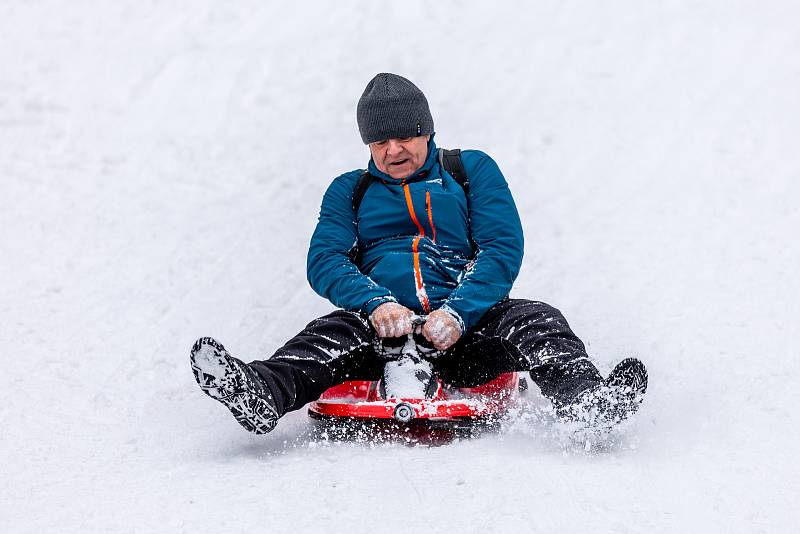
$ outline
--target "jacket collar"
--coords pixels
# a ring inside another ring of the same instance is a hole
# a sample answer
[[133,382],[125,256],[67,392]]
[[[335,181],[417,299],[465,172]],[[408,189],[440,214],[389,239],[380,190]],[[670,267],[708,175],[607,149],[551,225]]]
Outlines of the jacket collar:
[[425,161],[422,166],[411,176],[401,180],[395,179],[379,170],[371,157],[369,162],[368,171],[370,174],[388,184],[401,184],[418,181],[429,177],[434,167],[438,160],[438,151],[434,139],[435,134],[432,134],[428,143],[428,153]]

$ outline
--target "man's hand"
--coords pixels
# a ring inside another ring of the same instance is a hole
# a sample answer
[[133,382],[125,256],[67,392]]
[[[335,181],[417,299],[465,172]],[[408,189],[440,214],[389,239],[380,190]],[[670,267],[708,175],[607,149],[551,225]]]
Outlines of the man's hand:
[[427,320],[423,326],[422,333],[426,339],[432,343],[437,350],[446,350],[458,341],[462,333],[460,325],[457,319],[447,312],[442,310],[435,310],[429,314]]
[[384,338],[403,336],[412,333],[412,317],[415,315],[413,311],[400,304],[391,302],[387,302],[377,307],[372,313],[369,318],[379,337]]

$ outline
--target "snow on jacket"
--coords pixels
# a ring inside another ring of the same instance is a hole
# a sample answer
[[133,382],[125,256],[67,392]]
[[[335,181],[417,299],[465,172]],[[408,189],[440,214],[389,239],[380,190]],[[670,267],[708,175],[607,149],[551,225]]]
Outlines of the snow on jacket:
[[474,326],[487,309],[507,296],[519,271],[523,254],[523,235],[518,213],[507,183],[495,162],[483,152],[471,150],[462,151],[462,159],[470,184],[468,202],[463,188],[439,165],[436,145],[431,137],[425,163],[415,174],[405,180],[396,180],[378,170],[372,159],[367,170],[376,178],[363,197],[357,214],[353,212],[352,195],[363,170],[355,170],[335,178],[323,197],[318,224],[311,240],[307,261],[307,277],[313,289],[338,307],[370,313],[383,302],[397,302],[421,314],[443,307],[456,314],[467,328]]

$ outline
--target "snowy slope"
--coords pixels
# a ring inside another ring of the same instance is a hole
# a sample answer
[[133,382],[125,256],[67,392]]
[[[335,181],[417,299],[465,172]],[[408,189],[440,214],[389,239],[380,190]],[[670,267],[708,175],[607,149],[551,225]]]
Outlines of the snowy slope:
[[[796,147],[800,132],[800,7],[794,2],[531,2],[279,3],[10,1],[0,6],[0,290],[0,341],[3,347],[0,389],[0,532],[265,532],[416,531],[471,532],[793,532],[800,523],[798,469],[799,288],[800,160]],[[305,282],[305,252],[323,192],[332,176],[366,164],[367,153],[356,132],[355,103],[368,79],[380,71],[403,73],[427,92],[442,147],[483,148],[499,162],[515,194],[526,232],[526,258],[514,294],[547,301],[561,309],[605,373],[624,355],[639,354],[650,369],[651,389],[640,416],[610,450],[586,454],[553,438],[537,420],[522,416],[499,435],[433,448],[322,442],[310,438],[305,414],[290,414],[269,437],[249,436],[221,406],[201,395],[188,368],[188,348],[200,335],[214,335],[242,359],[266,356],[307,321],[331,309]]]

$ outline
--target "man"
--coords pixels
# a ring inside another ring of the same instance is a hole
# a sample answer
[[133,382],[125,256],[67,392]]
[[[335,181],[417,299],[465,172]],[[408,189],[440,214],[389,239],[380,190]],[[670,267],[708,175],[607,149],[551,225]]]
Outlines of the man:
[[601,423],[622,418],[637,408],[648,382],[644,366],[636,359],[626,359],[604,380],[589,359],[583,346],[558,310],[541,302],[507,298],[523,257],[523,234],[515,204],[501,171],[488,155],[471,149],[460,153],[468,187],[444,169],[434,139],[434,124],[425,96],[413,83],[398,75],[381,73],[369,82],[357,105],[358,131],[371,154],[367,173],[359,169],[336,177],[323,197],[319,221],[311,241],[307,264],[308,280],[314,289],[340,309],[312,322],[268,359],[247,364],[233,357],[211,337],[198,340],[191,351],[192,370],[202,390],[228,407],[242,427],[259,434],[271,431],[280,416],[319,398],[327,388],[348,380],[375,380],[381,378],[384,362],[375,351],[375,339],[403,337],[412,332],[412,316],[427,315],[421,334],[443,354],[434,363],[436,373],[447,383],[461,388],[479,385],[506,371],[527,371],[565,419],[600,413]]

